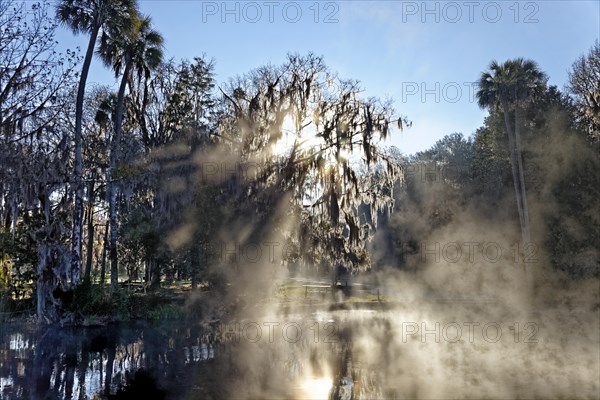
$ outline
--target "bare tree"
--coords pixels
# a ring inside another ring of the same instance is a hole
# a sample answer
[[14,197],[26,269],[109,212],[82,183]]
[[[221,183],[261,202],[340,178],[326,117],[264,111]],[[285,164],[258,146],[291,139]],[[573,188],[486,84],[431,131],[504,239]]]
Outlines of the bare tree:
[[582,56],[574,62],[572,69],[569,73],[569,82],[568,89],[575,97],[578,106],[583,111],[583,115],[590,120],[590,133],[597,138],[600,138],[600,41],[596,41],[587,54]]
[[69,50],[66,55],[58,54],[55,50],[54,36],[56,25],[48,14],[49,5],[36,3],[27,8],[25,4],[1,1],[0,6],[0,131],[2,135],[0,149],[0,213],[5,221],[11,221],[1,229],[11,229],[14,234],[20,213],[26,211],[41,219],[42,225],[30,232],[37,246],[37,313],[40,318],[55,318],[53,291],[57,284],[65,285],[68,274],[68,262],[63,256],[67,254],[63,250],[67,241],[63,234],[63,226],[68,222],[63,213],[67,207],[65,189],[69,179],[67,175],[69,160],[68,131],[71,111],[68,100],[73,92],[77,55]]

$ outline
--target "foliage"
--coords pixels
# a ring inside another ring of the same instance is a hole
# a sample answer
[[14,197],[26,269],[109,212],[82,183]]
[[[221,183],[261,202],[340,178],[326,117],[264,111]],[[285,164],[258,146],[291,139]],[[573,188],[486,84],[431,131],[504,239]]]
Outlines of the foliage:
[[[261,237],[265,228],[271,221],[268,210],[277,209],[301,210],[298,216],[302,228],[297,234],[298,240],[315,250],[317,258],[333,266],[343,263],[350,267],[364,266],[360,257],[354,260],[345,256],[362,252],[367,236],[361,233],[368,229],[358,214],[359,207],[365,203],[371,207],[372,222],[376,225],[376,212],[391,206],[392,200],[381,187],[391,184],[400,171],[387,155],[377,145],[378,140],[389,136],[394,123],[401,128],[409,122],[396,116],[390,103],[373,98],[361,99],[359,82],[340,79],[326,67],[322,58],[310,54],[304,57],[290,54],[286,63],[280,67],[263,67],[232,81],[226,91],[222,89],[221,114],[217,135],[233,155],[232,161],[241,164],[252,163],[259,166],[259,173],[253,180],[243,183],[246,187],[237,191],[237,196],[243,194],[247,206],[237,203],[235,207],[254,211],[255,237]],[[371,179],[375,169],[383,172],[378,179]],[[359,170],[360,165],[368,173],[362,174]]]
[[[65,0],[58,2],[56,18],[50,17],[48,3],[0,2],[0,192],[0,301],[11,310],[28,308],[35,299],[40,320],[58,320],[63,313],[160,319],[183,318],[182,310],[160,291],[161,282],[191,280],[192,286],[211,289],[205,295],[218,303],[229,292],[236,292],[235,282],[257,281],[273,271],[221,258],[215,249],[232,241],[239,246],[275,239],[286,251],[277,262],[293,270],[312,267],[322,273],[388,264],[418,269],[418,243],[453,223],[467,211],[478,217],[507,216],[507,221],[525,226],[528,200],[532,207],[532,238],[545,246],[553,265],[573,279],[598,275],[598,249],[600,240],[598,162],[598,43],[573,64],[568,94],[546,84],[547,78],[532,60],[518,59],[492,63],[479,81],[478,104],[490,110],[482,126],[469,138],[457,133],[446,136],[429,149],[410,157],[381,147],[381,141],[411,123],[394,111],[391,100],[364,98],[358,81],[341,78],[316,55],[289,55],[283,65],[260,67],[217,88],[214,78],[214,61],[199,56],[186,60],[163,60],[163,39],[148,17],[140,14],[135,1],[97,0]],[[54,37],[58,22],[90,38],[77,86],[79,56],[74,52],[56,53]],[[121,80],[117,93],[105,87],[86,88],[87,73],[96,45],[104,62]],[[107,257],[112,260],[112,289],[87,281],[79,286],[76,272],[81,254],[87,255],[86,276],[105,276]],[[132,282],[143,278],[144,295],[118,287],[119,272],[125,271]],[[366,244],[377,234],[376,246]]]
[[164,304],[166,305],[161,305],[154,309],[150,310],[147,314],[147,318],[151,320],[177,320],[181,319],[184,315],[181,309],[181,307],[174,304]]
[[38,256],[36,249],[36,244],[33,237],[26,233],[36,229],[36,224],[41,223],[26,217],[18,226],[14,236],[9,232],[0,232],[0,276],[0,287],[6,290],[17,299],[23,298],[31,294],[31,287],[35,279]]
[[15,144],[26,138],[38,138],[52,128],[53,122],[65,106],[60,97],[73,87],[74,69],[78,59],[77,53],[69,50],[64,54],[56,53],[55,31],[57,24],[48,16],[48,10],[51,6],[47,3],[19,3],[12,1],[2,1],[0,5],[0,55],[0,130],[3,135],[4,144]]
[[63,303],[64,311],[84,316],[93,316],[117,318],[129,318],[135,301],[135,297],[133,293],[125,289],[107,290],[101,286],[84,283],[75,289],[71,300]]
[[587,54],[580,57],[573,64],[572,69],[569,73],[569,90],[574,96],[577,106],[581,111],[580,115],[587,119],[590,134],[598,140],[600,136],[600,41],[596,41]]
[[79,80],[75,105],[74,162],[73,180],[72,185],[74,189],[75,199],[73,211],[71,251],[71,264],[69,273],[71,281],[76,286],[79,282],[81,267],[81,255],[83,212],[83,187],[82,183],[83,171],[82,126],[85,89],[88,75],[98,34],[112,28],[131,25],[130,20],[137,6],[134,0],[96,0],[92,1],[70,0],[63,0],[58,3],[56,10],[56,19],[70,28],[75,34],[82,33],[89,33],[89,41]]
[[[55,33],[56,23],[48,14],[49,3],[20,4],[10,1],[0,3],[0,20],[3,28],[0,33],[0,129],[2,133],[0,149],[0,177],[1,187],[0,200],[1,232],[10,232],[15,244],[27,243],[29,252],[37,255],[23,258],[28,267],[21,265],[21,259],[13,259],[13,276],[17,279],[13,289],[22,294],[34,273],[38,284],[43,283],[36,291],[40,313],[44,312],[47,303],[53,303],[51,297],[52,287],[68,275],[67,260],[54,252],[63,246],[51,240],[63,240],[60,232],[68,219],[64,218],[67,193],[65,189],[68,178],[65,172],[69,167],[69,135],[65,128],[69,125],[71,108],[70,102],[75,84],[75,65],[79,61],[76,53],[71,51],[61,54],[56,51]],[[22,222],[26,228],[18,233],[18,227]],[[21,257],[13,248],[12,257]],[[35,257],[35,273],[31,263]]]
[[[542,93],[538,93],[525,111],[523,147],[525,177],[529,187],[528,193],[537,230],[533,238],[539,249],[543,249],[553,267],[563,272],[571,279],[584,279],[598,276],[600,269],[598,253],[600,246],[599,221],[595,211],[600,205],[600,178],[594,171],[599,170],[598,145],[577,121],[577,110],[570,99],[554,87],[549,87]],[[503,208],[512,185],[509,159],[502,113],[492,110],[472,139],[468,140],[456,134],[446,136],[428,150],[408,159],[400,158],[406,182],[395,192],[396,208],[377,236],[379,246],[373,250],[380,264],[391,264],[407,269],[419,269],[422,265],[419,246],[436,232],[453,223],[461,225],[456,218],[468,210],[468,214],[487,219],[492,218]]]

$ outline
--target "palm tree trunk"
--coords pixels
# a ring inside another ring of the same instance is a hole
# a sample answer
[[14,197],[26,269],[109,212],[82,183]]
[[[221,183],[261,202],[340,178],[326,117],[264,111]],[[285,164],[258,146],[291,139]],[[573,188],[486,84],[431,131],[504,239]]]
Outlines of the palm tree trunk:
[[84,276],[84,280],[87,284],[90,280],[93,257],[94,228],[94,218],[93,220],[94,212],[94,186],[95,182],[92,180],[90,183],[88,190],[88,211],[87,232],[88,236],[87,239],[86,262],[86,266]]
[[[515,137],[514,139],[510,120],[508,104],[506,101],[502,101],[505,124],[507,129],[509,148],[509,154],[514,187],[520,223],[523,246],[526,246],[530,240],[528,218],[528,214],[526,214],[526,202],[525,191],[520,150],[520,144],[518,139],[516,145],[515,138],[520,136],[518,132],[518,119],[517,117],[518,111],[515,111]],[[526,261],[525,266],[529,286],[531,289],[533,283],[530,265]]]
[[117,224],[116,201],[116,189],[113,181],[114,177],[114,173],[110,172],[109,191],[109,224],[110,228],[109,249],[109,257],[111,276],[111,288],[116,288],[118,281],[117,237]]
[[124,100],[125,90],[131,65],[129,58],[126,62],[125,68],[120,85],[117,99],[116,114],[110,161],[109,201],[110,240],[111,283],[111,288],[114,289],[118,286],[118,270],[117,247],[117,214],[116,203],[117,194],[115,184],[115,170],[118,162],[119,156],[121,129],[123,114]]
[[75,204],[73,212],[73,223],[71,253],[71,284],[78,285],[80,279],[81,263],[83,212],[83,198],[82,175],[83,166],[82,149],[82,128],[83,104],[85,92],[85,87],[100,26],[95,26],[91,33],[78,86],[78,90],[76,102],[75,129],[74,143],[75,151],[75,169],[74,178]]
[[511,126],[509,109],[507,101],[503,101],[503,114],[507,132],[509,152],[509,157],[511,165],[511,169],[515,194],[522,236],[524,237],[524,224],[522,203],[520,193],[518,169],[515,152],[515,146],[512,126]]
[[[520,110],[517,104],[515,108],[515,123],[516,155],[518,164],[520,185],[521,192],[520,194],[522,202],[523,214],[523,251],[529,245],[531,241],[529,221],[528,203],[527,201],[526,190],[522,157],[522,144],[520,134],[520,126],[521,120]],[[531,266],[527,257],[524,261],[529,285],[532,286],[533,280]]]
[[[144,87],[141,101],[141,105],[138,98],[136,98],[136,103],[134,108],[136,115],[140,128],[142,135],[142,141],[144,145],[144,150],[147,155],[149,153],[150,145],[150,137],[145,115],[146,110],[148,106],[149,89],[148,86],[148,79],[146,78],[143,83]],[[129,85],[130,91],[133,91],[133,81],[129,80]],[[139,85],[143,84],[142,83],[140,78]]]

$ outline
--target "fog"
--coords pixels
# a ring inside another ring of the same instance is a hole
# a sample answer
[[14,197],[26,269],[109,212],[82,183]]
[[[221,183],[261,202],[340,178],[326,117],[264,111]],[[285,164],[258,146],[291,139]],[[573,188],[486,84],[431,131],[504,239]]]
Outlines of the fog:
[[[255,224],[252,216],[240,217],[232,214],[222,230],[218,261],[212,265],[212,270],[227,277],[226,297],[237,304],[219,324],[224,340],[231,342],[236,356],[228,359],[235,374],[224,377],[223,386],[229,398],[342,398],[346,399],[433,398],[598,398],[600,369],[599,280],[595,277],[573,279],[553,267],[542,239],[546,233],[543,218],[560,207],[550,190],[555,181],[573,173],[582,152],[588,151],[574,138],[557,140],[558,132],[550,132],[534,152],[533,159],[542,180],[533,183],[538,189],[529,198],[535,244],[523,250],[517,226],[506,207],[491,215],[467,204],[452,204],[452,222],[434,230],[417,212],[392,214],[390,224],[408,224],[421,235],[419,251],[406,261],[405,266],[388,263],[355,275],[354,282],[370,282],[384,301],[367,305],[350,303],[338,308],[343,295],[336,293],[331,296],[310,295],[308,303],[283,302],[277,298],[278,283],[296,277],[284,263],[285,242],[298,226],[298,221],[287,213],[290,197],[281,193],[266,223]],[[523,266],[525,258],[533,264],[534,288],[528,286]],[[588,263],[598,263],[598,250],[592,241],[588,250]],[[445,195],[442,187],[431,186],[428,199]],[[513,194],[509,192],[498,203],[510,206]],[[576,221],[565,220],[573,229],[577,230]],[[304,264],[305,271],[314,270]]]

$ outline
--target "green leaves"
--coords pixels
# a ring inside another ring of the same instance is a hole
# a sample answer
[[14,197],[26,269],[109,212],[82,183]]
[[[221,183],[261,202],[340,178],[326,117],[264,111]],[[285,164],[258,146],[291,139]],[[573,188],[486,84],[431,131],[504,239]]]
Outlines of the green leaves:
[[107,28],[110,26],[124,25],[132,10],[137,9],[137,2],[134,0],[60,0],[56,9],[56,17],[59,22],[68,27],[76,34],[83,33],[91,33],[94,29]]
[[516,58],[505,62],[501,64],[494,60],[490,64],[487,71],[483,72],[480,77],[478,84],[478,90],[476,94],[478,104],[481,108],[498,107],[502,101],[506,101],[511,104],[517,102],[524,101],[545,88],[547,80],[547,76],[542,72],[534,61],[521,58]]
[[162,62],[163,56],[163,39],[161,34],[157,31],[153,29],[150,17],[141,15],[134,9],[128,11],[128,17],[123,17],[120,24],[111,25],[104,31],[101,37],[98,52],[105,63],[113,68],[117,76],[121,73],[127,63],[131,63],[135,71],[142,71],[146,76]]

